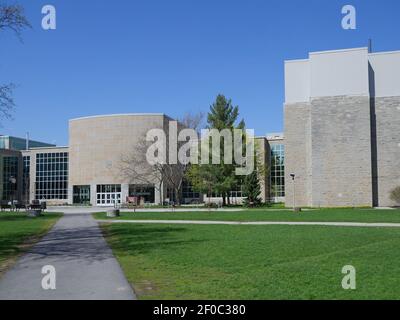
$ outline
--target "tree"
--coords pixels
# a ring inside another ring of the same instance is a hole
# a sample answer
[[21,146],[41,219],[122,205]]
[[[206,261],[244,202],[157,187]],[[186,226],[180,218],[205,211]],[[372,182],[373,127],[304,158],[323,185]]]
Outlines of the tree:
[[[207,118],[208,129],[213,129],[222,130],[227,129],[232,131],[235,129],[245,129],[245,123],[243,119],[237,124],[239,113],[239,106],[233,106],[231,99],[227,99],[224,95],[219,94],[216,99],[216,100],[211,106]],[[221,164],[217,165],[222,174],[218,182],[216,183],[215,188],[220,191],[223,201],[223,205],[229,204],[229,193],[235,185],[241,182],[235,174],[236,164],[224,164],[224,145],[225,141],[221,141],[220,149],[221,159]]]
[[164,176],[159,172],[158,168],[147,163],[146,154],[149,144],[143,137],[138,140],[135,144],[134,150],[125,153],[121,155],[119,166],[119,171],[121,175],[127,182],[131,184],[142,185],[154,185],[155,189],[159,192],[160,204],[162,204],[162,188],[164,180]]
[[[239,115],[239,106],[233,106],[231,98],[228,101],[224,95],[219,94],[216,99],[216,100],[211,106],[207,118],[208,127],[211,128],[220,130],[227,129],[233,129],[235,128],[235,124]],[[239,124],[236,128],[244,129],[245,125],[244,120],[241,120]]]
[[21,34],[24,29],[33,27],[31,25],[25,16],[24,9],[23,7],[17,4],[9,5],[0,3],[0,31],[5,30],[12,30],[21,41]]
[[258,175],[258,173],[255,169],[251,174],[245,177],[243,185],[243,193],[245,197],[244,204],[245,206],[252,207],[260,205],[261,201],[260,197],[261,193],[260,181]]
[[[11,5],[4,4],[0,3],[0,31],[10,30],[14,32],[18,38],[22,41],[21,34],[23,30],[27,28],[31,28],[31,25],[25,16],[23,7],[17,4]],[[15,87],[15,85],[11,83],[7,84],[0,85],[0,119],[7,119],[11,118],[11,114],[15,107],[16,106],[13,97],[13,90]]]
[[186,112],[183,117],[179,119],[180,124],[181,123],[184,128],[194,129],[199,135],[201,130],[202,129],[204,128],[204,124],[205,114],[202,112],[194,113],[190,112]]
[[218,167],[214,165],[209,164],[207,165],[191,165],[186,174],[186,177],[190,182],[194,190],[204,194],[208,194],[209,202],[210,206],[211,197],[213,192],[219,192],[215,189],[220,179],[221,172],[220,172]]
[[[145,140],[145,136],[139,138],[135,145],[135,149],[122,155],[121,154],[120,171],[121,175],[132,184],[155,184],[155,187],[159,192],[161,204],[163,199],[162,191],[164,185],[173,190],[175,198],[175,203],[179,206],[181,203],[181,191],[186,174],[191,164],[181,163],[179,160],[177,164],[172,164],[167,161],[166,163],[156,163],[152,164],[148,163],[146,156],[147,151],[152,143]],[[183,122],[178,122],[178,132],[184,128],[199,130],[202,120],[205,117],[201,113],[197,114],[186,113],[182,121]],[[178,142],[178,150],[184,142]]]
[[10,84],[2,85],[0,87],[0,119],[10,119],[11,117],[12,112],[16,105],[15,104],[13,97],[13,90],[15,87],[15,85],[11,83]]

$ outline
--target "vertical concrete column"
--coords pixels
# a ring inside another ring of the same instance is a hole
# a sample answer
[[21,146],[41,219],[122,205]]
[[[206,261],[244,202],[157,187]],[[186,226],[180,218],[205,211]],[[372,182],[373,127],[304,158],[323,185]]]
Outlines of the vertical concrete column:
[[96,206],[98,204],[96,203],[97,197],[96,199],[97,193],[97,184],[90,184],[90,202],[92,206]]
[[73,204],[73,187],[69,182],[68,184],[68,204],[71,205]]
[[130,196],[129,195],[129,184],[121,184],[121,203],[125,203],[126,201],[126,197]]
[[30,182],[29,191],[29,202],[31,202],[35,199],[36,187],[36,183],[35,185],[36,179],[36,153],[32,152],[31,151],[30,158]]

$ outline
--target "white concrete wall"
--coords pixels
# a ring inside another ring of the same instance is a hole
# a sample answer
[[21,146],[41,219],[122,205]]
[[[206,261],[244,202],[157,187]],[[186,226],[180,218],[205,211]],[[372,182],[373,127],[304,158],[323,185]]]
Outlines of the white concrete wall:
[[310,70],[311,82],[310,86],[311,90],[310,95],[313,99],[315,97],[336,96],[369,95],[368,66],[368,48],[362,48],[360,49],[355,49],[332,51],[310,53]]
[[[359,48],[355,49],[341,50],[310,53],[309,59],[303,60],[294,60],[285,62],[285,104],[305,102],[309,102],[311,98],[315,98],[329,96],[356,96],[360,95],[369,96],[369,74],[368,61],[369,57],[367,48]],[[383,59],[372,57],[381,70],[386,74],[386,64],[392,63],[392,60],[384,63],[379,61]],[[390,88],[395,85],[391,85]]]
[[400,51],[395,52],[389,52],[377,53],[369,54],[369,61],[371,66],[373,70],[373,77],[375,81],[374,89],[375,97],[387,97],[400,96]]
[[310,64],[308,60],[296,60],[292,61],[285,61],[285,90],[286,94],[285,103],[288,104],[292,103],[305,102],[309,101],[310,93]]

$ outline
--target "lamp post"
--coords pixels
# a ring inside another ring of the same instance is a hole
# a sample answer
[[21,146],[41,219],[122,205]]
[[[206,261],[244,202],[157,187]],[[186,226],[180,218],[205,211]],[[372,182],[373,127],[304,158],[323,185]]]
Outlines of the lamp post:
[[17,179],[13,176],[12,175],[9,179],[9,181],[11,185],[11,208],[13,208],[14,204],[14,198],[15,186],[17,182]]
[[293,183],[293,211],[296,211],[296,205],[295,200],[296,202],[295,193],[295,179],[296,175],[293,173],[289,175],[291,176]]

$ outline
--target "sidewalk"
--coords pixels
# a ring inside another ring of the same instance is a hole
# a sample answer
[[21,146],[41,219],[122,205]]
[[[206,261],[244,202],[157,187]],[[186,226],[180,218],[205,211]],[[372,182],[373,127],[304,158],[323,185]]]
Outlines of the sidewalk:
[[123,223],[146,224],[180,224],[203,225],[241,225],[258,226],[277,225],[300,226],[323,226],[346,227],[357,227],[390,228],[400,228],[400,223],[369,223],[347,222],[271,222],[267,221],[253,222],[223,221],[209,221],[201,220],[197,221],[191,220],[96,220],[102,223]]
[[[9,270],[0,280],[0,300],[15,299],[20,300],[24,299],[43,300],[78,300],[82,299],[93,300],[111,300],[116,299],[131,300],[136,298],[120,267],[102,235],[97,222],[87,213],[70,213],[63,216],[48,234],[26,254],[19,259],[16,265]],[[41,283],[43,278],[42,267],[50,264],[56,268],[56,290],[43,290]]]

